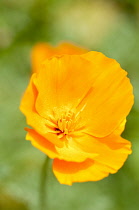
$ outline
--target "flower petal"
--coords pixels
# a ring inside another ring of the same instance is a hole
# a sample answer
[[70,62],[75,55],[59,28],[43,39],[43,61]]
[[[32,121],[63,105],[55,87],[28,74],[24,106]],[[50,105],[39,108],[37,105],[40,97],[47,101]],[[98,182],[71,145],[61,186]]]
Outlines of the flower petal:
[[33,146],[40,150],[50,157],[50,158],[54,158],[58,157],[58,154],[55,148],[54,144],[53,144],[45,138],[37,133],[35,130],[31,129],[26,128],[28,129],[26,129],[28,132],[26,136],[26,140],[30,140]]
[[47,120],[39,115],[36,110],[35,105],[36,98],[38,94],[38,92],[35,86],[36,74],[33,74],[31,78],[30,82],[27,89],[26,90],[24,94],[20,105],[20,109],[24,114],[25,115],[27,120],[27,124],[34,128],[36,131],[38,133],[49,140],[51,142],[59,147],[61,147],[63,144],[63,142],[58,139],[54,134],[49,134],[47,133],[51,130],[47,127]]
[[88,60],[92,60],[96,65],[92,72],[98,72],[99,74],[93,82],[92,87],[93,85],[92,91],[86,101],[82,102],[87,104],[82,113],[83,119],[86,123],[87,130],[94,136],[99,137],[103,137],[113,132],[121,123],[125,119],[129,112],[133,104],[133,93],[132,86],[129,80],[126,76],[127,73],[125,72],[115,60],[108,58],[101,53],[95,52],[91,52],[81,56]]
[[44,43],[39,43],[35,45],[32,50],[31,56],[32,66],[33,72],[37,72],[36,73],[40,70],[42,62],[47,58],[51,57],[54,53],[54,49],[51,45]]
[[75,140],[71,139],[70,140],[66,142],[67,141],[65,141],[63,146],[61,147],[56,147],[56,149],[59,155],[58,159],[65,160],[65,161],[82,162],[88,158],[91,158],[92,159],[99,155],[98,153],[90,153],[89,151],[89,153],[85,151],[78,147],[78,145],[73,141]]
[[46,43],[39,43],[37,44],[33,47],[31,55],[32,65],[33,72],[39,72],[39,71],[41,67],[42,62],[46,59],[52,57],[50,56],[66,54],[72,55],[73,54],[82,54],[87,52],[87,50],[80,47],[73,45],[75,44],[64,42],[62,42],[62,43],[55,47],[53,47],[50,45]]
[[131,146],[130,142],[118,136],[114,138],[114,137],[115,136],[111,135],[110,136],[100,139],[96,139],[89,136],[85,138],[78,139],[78,146],[83,150],[86,152],[94,153],[98,153],[100,154],[92,159],[87,159],[84,161],[80,163],[72,162],[67,162],[63,160],[55,159],[54,162],[53,167],[53,171],[60,183],[70,185],[74,182],[92,181],[96,181],[101,179],[109,175],[109,173],[116,173],[118,169],[120,169],[124,163],[127,157],[131,152],[130,146],[131,148]]
[[39,116],[37,112],[36,113],[35,104],[36,98],[38,94],[38,92],[35,86],[34,82],[36,78],[36,74],[33,74],[31,78],[30,82],[22,98],[21,104],[20,105],[20,109],[24,114],[25,115],[27,120],[27,124],[40,130],[46,130],[46,126],[45,125],[46,121],[47,120]]
[[[93,154],[83,151],[79,148],[75,147],[74,143],[71,143],[72,141],[67,145],[61,141],[61,145],[60,146],[57,142],[58,141],[59,143],[59,139],[56,136],[56,135],[49,134],[49,133],[45,135],[45,138],[39,134],[33,129],[26,128],[26,129],[28,132],[26,136],[26,140],[30,140],[31,141],[33,146],[34,146],[43,152],[51,158],[57,158],[62,159],[68,161],[82,162],[88,158],[93,158],[97,156],[98,154],[93,153]],[[59,145],[57,146],[56,146],[57,144]]]
[[62,160],[56,159],[55,159],[53,163],[53,171],[56,177],[61,184],[72,185],[72,183],[77,182],[93,181],[97,181],[103,179],[103,178],[108,176],[109,172],[107,170],[105,166],[92,160],[88,159],[83,162],[79,163],[73,162],[67,162]]
[[80,102],[85,95],[90,89],[94,75],[92,71],[93,65],[88,61],[84,59],[80,58],[80,56],[75,55],[69,56],[71,55],[63,55],[65,56],[58,57],[54,57],[50,59],[45,61],[41,70],[38,75],[37,79],[37,83],[36,83],[39,94],[36,103],[36,108],[39,114],[43,117],[47,118],[50,113],[50,111],[54,109],[56,107],[58,107],[57,113],[61,109],[69,109],[69,110],[76,107]]
[[131,143],[128,141],[119,136],[114,135],[116,134],[112,134],[104,138],[96,138],[92,136],[86,135],[79,139],[75,139],[75,140],[80,148],[84,151],[89,153],[99,153],[99,155],[95,157],[94,156],[94,160],[103,164],[109,168],[109,172],[111,173],[115,173],[118,169],[122,167],[123,164],[127,158],[130,153],[131,155]]
[[114,134],[117,135],[121,135],[125,128],[126,120],[125,118],[120,124],[114,131]]
[[76,55],[83,54],[87,52],[88,52],[88,50],[80,47],[71,43],[66,42],[62,42],[62,43],[58,45],[55,49],[56,49],[57,54],[61,54]]

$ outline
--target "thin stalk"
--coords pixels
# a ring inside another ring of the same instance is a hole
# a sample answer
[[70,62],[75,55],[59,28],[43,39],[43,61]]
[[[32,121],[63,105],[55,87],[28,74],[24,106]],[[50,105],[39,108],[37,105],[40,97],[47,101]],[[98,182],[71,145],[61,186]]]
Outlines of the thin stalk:
[[48,176],[48,172],[49,166],[48,168],[49,163],[49,159],[50,160],[48,156],[47,157],[46,155],[45,160],[42,166],[40,178],[40,210],[47,210],[49,209],[48,204],[47,190],[47,186],[46,183],[48,183],[47,180]]

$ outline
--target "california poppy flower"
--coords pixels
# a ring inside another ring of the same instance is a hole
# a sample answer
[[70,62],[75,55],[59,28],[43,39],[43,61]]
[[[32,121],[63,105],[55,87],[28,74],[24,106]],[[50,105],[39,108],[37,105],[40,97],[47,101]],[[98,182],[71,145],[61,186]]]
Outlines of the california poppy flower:
[[74,182],[96,181],[108,176],[111,173],[116,173],[119,168],[121,168],[131,151],[131,143],[120,136],[125,126],[127,116],[133,104],[133,99],[132,86],[127,76],[127,72],[121,68],[119,64],[113,59],[111,59],[99,52],[92,51],[83,54],[77,53],[79,55],[67,54],[57,55],[48,57],[39,68],[38,72],[33,74],[21,102],[20,109],[26,115],[27,122],[32,128],[27,128],[27,134],[26,139],[31,141],[33,145],[53,159],[53,171],[60,183],[70,185]]

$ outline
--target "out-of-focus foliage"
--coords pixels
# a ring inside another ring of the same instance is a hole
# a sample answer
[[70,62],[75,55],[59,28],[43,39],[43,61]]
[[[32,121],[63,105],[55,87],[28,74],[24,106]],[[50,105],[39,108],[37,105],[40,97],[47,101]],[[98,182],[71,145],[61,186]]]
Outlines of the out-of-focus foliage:
[[50,210],[56,209],[97,210],[137,210],[139,206],[139,201],[138,197],[139,193],[139,169],[138,165],[139,159],[139,63],[139,0],[117,0],[113,1],[99,0],[63,0],[59,1],[55,0],[1,0],[0,3],[0,110],[1,114],[0,119],[0,210],[39,210],[40,174],[45,155],[30,145],[30,142],[25,141],[25,131],[22,129],[26,126],[24,116],[20,113],[19,108],[20,99],[31,75],[30,54],[31,48],[36,42],[43,41],[55,44],[62,40],[66,40],[74,42],[89,49],[101,51],[109,57],[117,59],[121,66],[128,71],[132,83],[134,87],[135,100],[135,104],[128,118],[126,129],[123,136],[131,141],[133,145],[133,153],[128,159],[124,166],[117,174],[111,175],[107,178],[99,182],[77,183],[71,187],[58,184],[51,171],[51,165],[49,170],[47,188],[47,201],[49,201]]

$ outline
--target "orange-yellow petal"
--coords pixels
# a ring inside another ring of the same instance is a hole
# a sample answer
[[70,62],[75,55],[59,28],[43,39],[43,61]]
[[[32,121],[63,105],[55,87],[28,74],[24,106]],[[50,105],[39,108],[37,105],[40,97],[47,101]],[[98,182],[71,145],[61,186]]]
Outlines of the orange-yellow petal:
[[67,142],[65,141],[62,147],[56,147],[56,149],[59,155],[58,158],[59,159],[67,161],[80,162],[82,162],[88,158],[91,158],[92,159],[99,155],[99,153],[90,153],[89,151],[89,153],[85,151],[78,147],[78,145],[73,141],[75,140],[71,138],[70,140],[69,138],[69,142]]
[[114,134],[117,135],[121,135],[125,128],[126,120],[125,118],[114,131]]
[[86,54],[82,55],[82,57],[90,61],[96,65],[92,70],[92,74],[98,74],[94,80],[92,84],[92,91],[86,101],[83,101],[83,103],[86,103],[86,106],[82,113],[83,120],[86,122],[88,132],[92,135],[98,137],[103,137],[113,132],[121,123],[125,119],[129,112],[133,104],[133,93],[132,86],[129,80],[126,75],[128,74],[124,71],[116,61],[112,59],[108,58],[101,53],[95,52],[91,52]]
[[35,104],[38,93],[38,92],[35,86],[36,74],[33,74],[31,78],[30,82],[22,98],[21,104],[20,105],[20,109],[24,114],[25,115],[27,120],[27,124],[34,128],[36,131],[38,133],[49,140],[51,142],[59,147],[61,147],[63,144],[63,142],[58,139],[54,134],[48,134],[48,133],[50,130],[48,126],[47,125],[47,120],[39,115],[37,111],[36,112]]
[[40,70],[42,62],[47,58],[51,57],[54,53],[54,50],[52,46],[48,44],[44,43],[39,43],[35,45],[32,50],[31,56],[31,60],[33,72],[37,72],[36,73]]
[[90,89],[93,81],[94,75],[92,71],[93,66],[92,66],[91,62],[81,58],[77,55],[63,55],[65,56],[58,57],[54,57],[50,59],[45,61],[40,72],[39,72],[36,83],[39,94],[38,95],[36,103],[36,108],[40,115],[46,118],[47,118],[49,112],[55,109],[53,108],[57,108],[57,112],[62,109],[69,109],[76,108],[82,99]]
[[115,136],[115,134],[110,134],[112,135],[107,136],[104,138],[96,138],[92,136],[86,135],[79,139],[75,139],[75,140],[80,148],[84,151],[89,153],[99,153],[99,155],[95,157],[94,156],[94,160],[103,164],[109,168],[109,172],[111,173],[115,173],[118,169],[122,167],[123,164],[127,158],[130,153],[131,155],[131,143],[128,141],[119,136]]
[[83,54],[87,52],[88,52],[88,50],[80,47],[71,43],[67,42],[62,42],[62,43],[58,45],[55,49],[56,49],[56,53],[59,54],[63,55],[62,54],[74,55],[78,55]]
[[53,159],[54,158],[58,157],[58,154],[55,148],[54,144],[53,144],[45,138],[37,133],[35,130],[26,128],[26,129],[28,132],[26,136],[26,140],[30,140],[33,146],[34,146],[43,152],[51,158]]
[[109,175],[109,173],[116,173],[118,169],[120,169],[131,152],[131,146],[130,142],[118,136],[117,136],[112,135],[105,138],[99,139],[92,138],[91,136],[86,137],[79,139],[78,138],[77,144],[78,142],[78,147],[85,151],[86,152],[93,154],[94,153],[99,153],[99,155],[91,159],[87,159],[84,161],[79,163],[72,161],[74,162],[68,162],[63,160],[55,159],[54,162],[53,167],[53,171],[60,183],[70,185],[74,182],[95,181],[100,180],[105,177]]
[[39,71],[41,67],[42,62],[46,59],[56,55],[69,54],[69,55],[76,54],[82,54],[87,52],[87,50],[83,48],[77,46],[71,43],[66,42],[62,42],[62,43],[55,47],[52,46],[46,43],[39,43],[34,46],[32,50],[31,56],[31,60],[33,72],[39,72]]
[[35,103],[38,93],[37,89],[36,88],[34,83],[36,78],[36,74],[33,74],[31,78],[30,82],[22,98],[21,104],[20,105],[20,109],[24,114],[25,115],[27,120],[27,124],[40,130],[46,130],[46,126],[45,125],[46,121],[47,120],[39,116],[37,112],[35,107]]
[[96,181],[103,179],[103,178],[108,176],[109,172],[108,172],[106,167],[100,163],[97,162],[92,160],[88,159],[83,162],[79,163],[71,162],[67,162],[62,160],[56,159],[54,159],[53,166],[53,171],[56,177],[61,184],[72,185],[72,183],[77,182]]
[[68,147],[65,143],[61,142],[63,144],[56,146],[59,141],[59,140],[56,135],[51,134],[49,133],[44,136],[46,137],[44,137],[39,134],[33,129],[26,128],[26,129],[28,132],[26,136],[26,140],[30,140],[33,146],[34,146],[43,152],[51,158],[57,158],[62,159],[68,161],[82,162],[88,158],[93,158],[97,156],[99,154],[92,153],[88,153],[76,147],[76,144],[71,140],[70,144],[68,144]]

